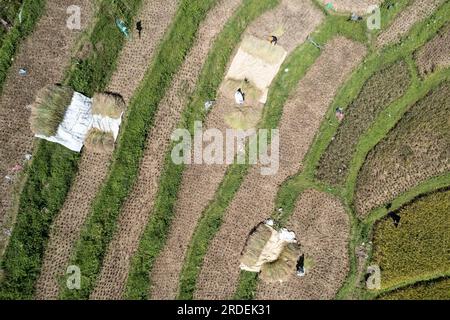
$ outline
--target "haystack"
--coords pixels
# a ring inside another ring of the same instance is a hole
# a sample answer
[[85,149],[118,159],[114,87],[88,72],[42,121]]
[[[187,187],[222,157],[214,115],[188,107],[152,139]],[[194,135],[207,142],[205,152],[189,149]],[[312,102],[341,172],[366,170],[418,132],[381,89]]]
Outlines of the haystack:
[[120,118],[124,111],[126,107],[125,103],[123,99],[120,95],[111,93],[97,93],[93,95],[92,112],[95,115],[100,115],[104,117],[109,117],[115,119]]
[[287,243],[284,247],[279,256],[277,260],[262,265],[261,270],[260,277],[263,281],[271,283],[277,282],[281,282],[285,281],[296,272],[296,263],[300,255],[300,248],[298,244],[294,243]]
[[74,92],[72,88],[56,85],[49,85],[40,90],[37,94],[35,101],[31,107],[31,113],[30,122],[32,133],[48,136],[55,135],[60,124],[63,120],[67,109],[71,102]]
[[261,119],[263,109],[263,105],[259,104],[255,106],[251,106],[233,107],[230,112],[225,115],[224,118],[225,122],[230,128],[235,129],[246,130],[250,129],[255,128]]
[[242,253],[241,260],[241,268],[250,271],[258,272],[260,268],[256,267],[264,248],[266,244],[272,236],[272,229],[262,222],[254,231],[249,237]]
[[286,229],[276,230],[267,222],[261,224],[250,234],[240,260],[241,263],[240,268],[250,272],[261,272],[261,277],[264,281],[273,282],[285,281],[289,277],[295,274],[297,261],[300,255],[300,248],[295,239],[295,235]]
[[95,152],[100,153],[109,153],[113,151],[114,147],[115,140],[113,134],[110,132],[105,132],[95,128],[92,128],[88,133],[84,144],[86,148]]

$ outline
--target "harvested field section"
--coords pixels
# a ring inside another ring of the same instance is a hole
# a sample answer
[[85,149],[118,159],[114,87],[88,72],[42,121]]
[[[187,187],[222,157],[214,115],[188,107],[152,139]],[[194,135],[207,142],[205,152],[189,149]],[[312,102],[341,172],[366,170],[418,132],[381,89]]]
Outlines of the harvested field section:
[[125,203],[120,216],[116,233],[109,247],[98,282],[91,296],[94,299],[119,299],[123,296],[130,265],[130,259],[136,252],[140,239],[153,208],[160,178],[164,165],[165,156],[171,143],[170,136],[180,121],[183,108],[188,104],[188,100],[194,91],[196,83],[214,40],[241,2],[241,0],[221,0],[208,14],[205,20],[200,26],[195,43],[160,104],[155,119],[155,125],[147,140],[146,150],[140,166],[139,176],[130,195]]
[[406,35],[413,25],[431,15],[445,0],[416,0],[408,5],[409,6],[398,15],[390,26],[379,35],[376,41],[376,46],[379,48],[389,44],[395,43],[399,42],[402,37]]
[[420,73],[422,77],[426,76],[428,74],[432,73],[438,69],[448,67],[450,64],[450,24],[448,24],[443,28],[441,29],[435,37],[421,48],[415,53],[415,59]]
[[108,87],[108,91],[120,93],[127,104],[129,102],[135,90],[141,82],[153,57],[156,53],[159,45],[165,34],[176,12],[178,0],[153,0],[151,1],[144,1],[140,10],[140,13],[136,16],[135,21],[141,21],[143,28],[140,38],[136,28],[130,28],[132,32],[131,35],[132,40],[127,42],[122,51],[119,59],[117,63],[117,68]]
[[256,221],[262,221],[271,216],[278,187],[285,179],[302,169],[302,161],[326,112],[336,93],[352,71],[361,61],[366,52],[366,47],[341,37],[337,37],[329,42],[320,56],[309,70],[283,108],[283,113],[280,124],[280,168],[275,175],[262,176],[260,170],[260,165],[251,168],[227,210],[220,230],[216,235],[209,248],[204,260],[197,284],[196,298],[203,299],[224,299],[231,298],[235,291],[239,276],[239,263],[240,253],[245,243],[247,236],[253,228]]
[[304,254],[306,274],[302,277],[294,275],[286,282],[269,284],[263,281],[259,281],[256,297],[258,299],[303,300],[333,299],[344,281],[349,270],[348,244],[350,236],[350,221],[347,213],[338,199],[325,193],[314,190],[307,190],[300,196],[293,213],[286,227],[295,232],[301,249],[301,253]]
[[146,139],[154,123],[159,104],[169,88],[173,78],[179,70],[192,47],[200,24],[214,5],[214,0],[191,1],[187,0],[182,0],[172,23],[162,42],[151,66],[148,70],[141,85],[132,98],[129,105],[127,118],[120,137],[108,178],[97,195],[90,214],[76,246],[72,261],[84,269],[83,278],[85,285],[80,291],[64,290],[62,297],[72,299],[87,299],[94,289],[110,242],[114,236],[122,207],[132,189],[139,172],[140,161],[143,155]]
[[384,139],[377,144],[369,153],[358,175],[355,196],[355,204],[357,212],[360,216],[366,216],[369,211],[390,201],[402,193],[430,178],[441,174],[450,169],[449,155],[450,145],[450,124],[448,120],[450,116],[450,82],[444,82],[434,89],[426,96],[409,109],[403,117]]
[[316,173],[317,178],[333,185],[340,185],[345,181],[351,161],[360,137],[371,125],[383,109],[404,95],[410,84],[411,80],[408,67],[405,61],[402,60],[377,72],[369,78],[363,87],[358,96],[350,105],[345,108],[345,116],[339,126],[337,131],[320,160],[318,169]]
[[450,267],[450,212],[450,191],[446,190],[422,197],[405,206],[399,210],[376,223],[373,232],[373,245],[372,264],[380,265],[381,273],[381,288],[385,289],[411,282],[417,279],[431,278],[450,273]]
[[[64,273],[64,268],[68,265],[70,256],[76,241],[79,237],[81,229],[89,213],[95,197],[107,174],[110,162],[111,153],[101,154],[85,150],[79,165],[79,172],[66,200],[64,207],[61,211],[53,227],[53,233],[50,238],[49,248],[45,260],[37,288],[37,297],[42,299],[57,298],[59,288],[58,277],[62,277]],[[118,66],[108,87],[108,91],[118,93],[123,96],[129,101],[133,93],[144,76],[147,66],[151,60],[161,39],[176,11],[176,1],[144,2],[136,19],[141,20],[144,26],[152,26],[152,32],[143,32],[140,39],[136,30],[131,34],[132,40],[126,42],[118,60]],[[83,195],[84,206],[79,205],[80,198],[79,194]],[[83,191],[85,186],[89,186],[89,192]],[[63,241],[65,245],[56,245]],[[72,235],[67,238],[67,234]],[[165,9],[161,10],[162,5]],[[130,71],[132,76],[130,79]]]
[[[30,129],[29,122],[30,110],[26,107],[32,103],[38,90],[45,86],[61,82],[63,78],[63,72],[70,62],[71,49],[80,33],[79,31],[68,29],[66,25],[67,14],[66,10],[68,6],[72,5],[72,1],[66,0],[48,0],[45,12],[38,23],[33,34],[22,43],[11,67],[0,100],[0,126],[1,130],[0,139],[0,226],[4,221],[5,216],[11,208],[12,200],[13,183],[4,177],[14,175],[11,169],[22,162],[24,155],[32,151],[33,134]],[[82,30],[86,28],[93,12],[92,1],[82,0],[77,4],[81,9]],[[19,68],[25,68],[28,74],[24,76],[19,75]]]
[[[151,297],[157,299],[173,299],[178,295],[180,275],[187,252],[189,244],[202,213],[213,198],[227,170],[227,165],[188,165],[184,171],[177,201],[175,205],[174,219],[172,223],[166,246],[156,261],[151,276],[152,284]],[[279,44],[288,46],[284,49],[291,50],[303,42],[306,38],[320,23],[323,18],[319,10],[315,9],[312,3],[306,2],[287,1],[283,0],[279,6],[264,14],[249,26],[246,32],[260,39],[265,39],[277,29],[291,30],[279,36]],[[234,102],[229,97],[219,93],[216,106],[210,111],[205,122],[204,128],[215,128],[224,132],[227,127],[225,118]]]
[[423,282],[403,288],[384,294],[377,298],[381,300],[450,300],[450,278],[440,279],[431,281]]
[[110,153],[93,153],[88,151],[84,151],[79,164],[79,170],[67,197],[63,207],[55,220],[51,230],[49,241],[44,257],[44,261],[39,279],[37,283],[36,294],[36,299],[56,299],[59,293],[60,279],[64,274],[72,251],[73,246],[79,236],[81,228],[86,218],[93,201],[94,196],[107,174],[110,157]]

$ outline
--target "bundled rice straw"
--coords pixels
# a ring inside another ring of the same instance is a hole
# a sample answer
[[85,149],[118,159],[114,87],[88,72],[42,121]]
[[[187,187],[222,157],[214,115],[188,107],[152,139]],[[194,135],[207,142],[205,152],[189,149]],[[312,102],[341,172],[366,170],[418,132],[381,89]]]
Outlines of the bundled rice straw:
[[63,120],[66,111],[71,102],[74,92],[72,88],[56,85],[50,85],[43,88],[37,93],[35,101],[31,107],[31,113],[30,122],[32,133],[48,136],[53,136],[57,131],[60,124]]
[[274,46],[268,41],[259,39],[253,36],[248,35],[250,36],[246,36],[242,42],[240,49],[251,55],[264,61],[269,64],[277,64],[284,60],[286,55],[286,51],[280,46]]
[[114,147],[114,142],[115,144],[114,138],[111,132],[105,132],[94,128],[89,131],[86,139],[84,144],[86,148],[95,152],[102,153],[109,153],[113,151]]
[[259,89],[253,84],[249,81],[232,79],[233,78],[226,78],[222,87],[222,91],[225,95],[230,96],[234,96],[235,93],[240,87],[245,96],[245,101],[250,103],[254,103],[258,101],[261,97],[263,93],[262,90]]
[[241,260],[241,264],[249,268],[256,265],[259,259],[266,244],[272,236],[272,232],[271,228],[266,225],[262,223],[255,230],[249,237],[247,241],[246,245],[242,253]]
[[294,243],[287,243],[284,248],[281,252],[277,260],[262,265],[261,270],[260,277],[263,281],[271,283],[278,282],[282,282],[287,280],[291,275],[295,274],[296,268],[296,263],[298,258],[300,254],[300,248],[298,244]]
[[108,93],[96,93],[93,97],[92,112],[94,115],[96,114],[116,119],[120,117],[125,110],[125,103],[123,99],[120,95],[116,94]]

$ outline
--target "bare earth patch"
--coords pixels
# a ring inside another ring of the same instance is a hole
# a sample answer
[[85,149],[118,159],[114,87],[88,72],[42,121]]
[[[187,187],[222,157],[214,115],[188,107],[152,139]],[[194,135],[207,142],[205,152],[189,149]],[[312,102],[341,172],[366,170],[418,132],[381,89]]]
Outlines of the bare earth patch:
[[295,232],[302,252],[305,257],[306,274],[302,277],[294,275],[288,280],[282,283],[267,283],[260,280],[255,299],[303,300],[308,299],[333,299],[343,283],[349,270],[348,241],[349,243],[350,225],[349,218],[344,208],[338,199],[328,194],[314,190],[307,190],[300,196],[293,214],[286,228]]
[[431,15],[445,0],[416,0],[411,4],[397,16],[391,25],[379,35],[376,41],[376,46],[379,48],[389,44],[399,42],[402,37],[406,35],[413,25]]
[[240,272],[239,265],[240,254],[245,244],[247,236],[258,221],[262,221],[270,216],[274,209],[276,195],[280,184],[290,176],[302,169],[302,161],[316,133],[325,114],[335,95],[352,71],[361,61],[365,55],[367,49],[362,45],[341,37],[329,41],[321,55],[299,83],[297,88],[285,104],[279,128],[280,134],[280,168],[275,175],[262,176],[260,170],[260,165],[251,168],[225,214],[222,225],[211,244],[205,257],[198,280],[195,298],[200,299],[228,299],[232,297],[235,291]]
[[419,71],[422,77],[428,74],[432,73],[438,69],[443,68],[450,66],[450,23],[441,30],[438,33],[432,40],[427,43],[415,53],[415,59],[418,66]]
[[[30,129],[29,121],[30,111],[27,106],[33,103],[37,91],[47,85],[62,82],[64,70],[68,67],[72,53],[72,49],[81,31],[71,30],[65,24],[69,16],[66,11],[73,1],[65,0],[48,0],[45,12],[37,24],[35,31],[21,44],[8,74],[0,100],[0,226],[5,222],[6,216],[12,207],[14,184],[6,179],[5,175],[14,176],[12,168],[23,161],[25,154],[32,153],[33,145],[33,134]],[[81,0],[76,3],[81,9],[81,15],[82,30],[87,28],[94,10],[91,1]],[[27,76],[19,76],[19,68],[27,69]]]
[[[64,206],[56,219],[51,231],[50,238],[37,288],[36,294],[39,299],[56,299],[59,292],[58,278],[64,275],[72,251],[90,211],[95,197],[107,175],[110,162],[111,154],[99,154],[84,150],[79,166],[79,171],[65,202]],[[142,79],[152,58],[176,11],[177,0],[159,0],[145,3],[136,19],[141,21],[144,29],[140,40],[136,31],[133,27],[132,40],[126,42],[118,61],[118,66],[109,85],[108,90],[122,95],[127,103]]]
[[[185,170],[175,209],[175,213],[166,245],[156,262],[151,275],[151,298],[156,299],[176,299],[179,287],[179,277],[190,241],[203,211],[214,197],[216,191],[226,172],[227,165],[188,165]],[[321,13],[310,2],[289,0],[283,1],[281,5],[263,15],[250,25],[246,32],[263,40],[278,28],[288,21],[297,21],[292,24],[285,24],[285,30],[290,30],[279,37],[279,44],[287,50],[292,50],[306,40],[307,35],[313,31],[320,23],[323,17]],[[230,111],[230,106],[235,105],[230,97],[225,97],[219,93],[217,103],[208,115],[204,127],[217,129],[224,132],[227,127],[225,117]],[[289,29],[294,25],[296,29]]]
[[119,218],[117,230],[112,241],[109,246],[97,284],[91,296],[92,299],[120,299],[124,291],[129,270],[131,258],[137,250],[140,239],[153,208],[155,199],[158,189],[158,182],[162,172],[166,153],[171,143],[170,138],[171,134],[180,120],[183,109],[188,103],[188,99],[195,89],[195,85],[213,42],[225,24],[240,4],[241,0],[222,0],[208,13],[207,17],[200,27],[195,44],[173,81],[171,86],[159,106],[154,125],[147,140],[147,146],[140,167],[139,176],[132,192],[125,203]]

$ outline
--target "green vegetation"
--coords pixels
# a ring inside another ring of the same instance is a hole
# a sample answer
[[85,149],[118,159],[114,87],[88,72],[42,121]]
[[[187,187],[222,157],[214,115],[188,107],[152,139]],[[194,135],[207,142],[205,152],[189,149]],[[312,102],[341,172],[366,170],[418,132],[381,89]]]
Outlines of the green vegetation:
[[94,285],[102,263],[107,246],[111,239],[115,230],[117,217],[124,202],[138,174],[139,164],[143,154],[147,135],[152,126],[158,105],[170,84],[173,76],[178,70],[194,42],[198,27],[210,8],[215,4],[216,0],[200,1],[183,0],[180,4],[174,21],[160,48],[139,89],[130,102],[128,114],[119,139],[119,144],[114,155],[114,159],[109,176],[96,198],[90,215],[76,247],[72,262],[83,270],[82,280],[84,284],[82,289],[77,291],[65,290],[62,294],[62,298],[73,299],[87,299]]
[[422,282],[384,294],[377,298],[381,300],[450,300],[450,278],[445,278],[426,282]]
[[[149,273],[158,254],[164,245],[173,215],[173,208],[182,177],[183,165],[174,165],[169,152],[166,158],[164,171],[160,182],[154,211],[145,230],[138,250],[133,259],[127,285],[127,299],[147,299],[150,284]],[[228,61],[235,46],[240,40],[242,34],[251,21],[274,6],[278,1],[272,0],[257,1],[253,0],[246,0],[227,24],[215,42],[213,47],[209,54],[190,102],[185,110],[179,127],[191,129],[191,134],[195,121],[205,118],[204,101],[214,100],[218,89],[225,73]]]
[[[10,29],[6,34],[2,26],[0,26],[0,93],[1,93],[8,71],[20,42],[23,39],[33,31],[37,22],[45,9],[46,0],[25,0],[21,1],[13,0],[6,0],[7,3],[3,0],[0,10],[0,17],[12,25]],[[21,12],[22,22],[20,22],[19,15],[20,10]]]
[[402,59],[394,64],[382,69],[374,74],[365,82],[363,87],[357,97],[350,105],[345,108],[345,117],[340,124],[336,133],[333,139],[322,156],[316,174],[317,178],[331,185],[340,185],[345,181],[348,167],[354,153],[359,138],[370,126],[383,109],[402,96],[406,91],[410,84],[411,78],[409,73],[408,66]]
[[373,241],[374,245],[372,263],[380,266],[382,279],[382,289],[393,287],[409,282],[413,279],[450,274],[450,253],[448,249],[450,245],[450,190],[435,193],[419,199],[404,207],[395,213],[401,218],[397,228],[390,217],[386,217],[376,223],[374,227]]
[[[32,299],[35,283],[39,274],[51,224],[54,218],[61,208],[76,172],[79,159],[79,154],[74,153],[60,145],[44,141],[40,141],[35,152],[31,166],[27,169],[27,181],[20,196],[18,217],[8,246],[2,260],[2,267],[5,273],[4,278],[0,285],[0,298],[11,299]],[[97,15],[96,24],[87,39],[94,45],[100,41],[105,45],[102,54],[92,54],[86,60],[74,62],[71,68],[67,72],[64,84],[71,87],[75,90],[90,95],[97,91],[103,91],[107,84],[115,68],[115,63],[124,41],[120,32],[111,20],[111,16],[121,15],[129,24],[137,11],[140,1],[126,1],[128,10],[121,9],[125,2],[117,1],[113,4],[109,1],[103,1]],[[33,5],[40,1],[32,1]],[[109,11],[104,10],[108,7]]]

